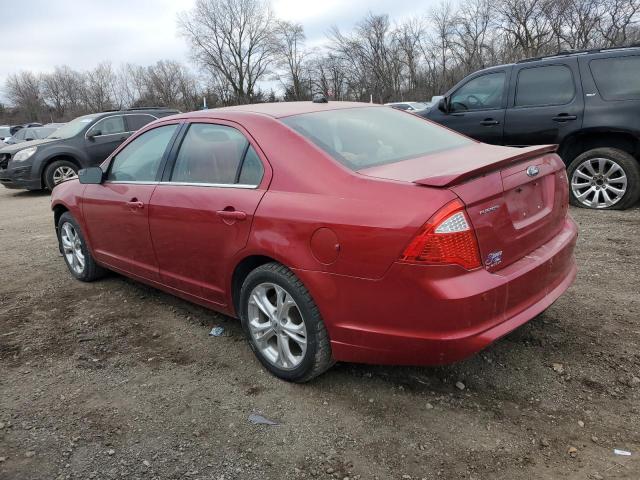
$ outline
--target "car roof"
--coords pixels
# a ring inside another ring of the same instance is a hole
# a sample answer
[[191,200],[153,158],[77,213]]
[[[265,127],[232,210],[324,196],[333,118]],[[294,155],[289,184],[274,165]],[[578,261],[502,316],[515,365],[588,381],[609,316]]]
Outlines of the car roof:
[[358,102],[350,102],[332,101],[325,103],[316,103],[309,101],[300,101],[298,102],[286,102],[264,103],[242,105],[197,111],[180,114],[164,118],[210,118],[230,115],[231,117],[235,113],[250,113],[264,115],[276,118],[281,118],[289,116],[311,113],[354,108],[377,107],[382,107],[382,105]]

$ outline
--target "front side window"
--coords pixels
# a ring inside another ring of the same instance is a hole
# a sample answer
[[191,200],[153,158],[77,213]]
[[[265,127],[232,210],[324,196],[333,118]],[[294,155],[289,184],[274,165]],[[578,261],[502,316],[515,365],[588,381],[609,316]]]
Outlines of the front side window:
[[458,89],[451,97],[450,103],[452,111],[457,112],[480,110],[499,109],[502,105],[505,82],[505,72],[497,72],[480,76],[471,80]]
[[118,134],[126,132],[123,116],[117,115],[119,116],[114,116],[105,118],[99,121],[93,126],[90,129],[87,134],[89,136],[101,136]]
[[552,65],[522,69],[518,74],[515,101],[515,106],[528,106],[561,105],[569,103],[575,97],[575,89],[573,77],[571,71],[568,67],[561,65]]
[[599,92],[603,99],[608,100],[625,100],[640,99],[640,56],[624,56],[626,57],[605,58],[592,60],[589,65]]
[[468,138],[418,117],[394,109],[377,107],[365,107],[334,110],[296,115],[284,118],[281,121],[312,142],[342,164],[355,171],[375,166],[397,162],[467,145],[474,142]]
[[183,140],[175,162],[171,178],[171,182],[205,184],[235,184],[258,185],[263,175],[262,165],[255,152],[244,135],[234,128],[222,125],[193,123],[189,128]]
[[140,182],[155,181],[161,161],[178,126],[176,123],[159,127],[148,131],[136,138],[119,152],[111,163],[108,176],[108,181],[125,181]]

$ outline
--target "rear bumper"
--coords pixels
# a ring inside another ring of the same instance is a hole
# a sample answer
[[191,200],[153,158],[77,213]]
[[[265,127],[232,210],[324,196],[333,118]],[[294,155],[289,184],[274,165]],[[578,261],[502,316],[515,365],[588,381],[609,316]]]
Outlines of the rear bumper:
[[381,280],[369,280],[301,270],[296,272],[307,285],[320,308],[330,336],[333,354],[336,360],[364,363],[410,365],[433,365],[451,363],[472,355],[541,313],[553,303],[573,282],[577,271],[573,252],[577,236],[577,226],[568,217],[562,230],[551,240],[514,264],[492,273],[482,269],[467,271],[455,266],[420,266],[395,263]]

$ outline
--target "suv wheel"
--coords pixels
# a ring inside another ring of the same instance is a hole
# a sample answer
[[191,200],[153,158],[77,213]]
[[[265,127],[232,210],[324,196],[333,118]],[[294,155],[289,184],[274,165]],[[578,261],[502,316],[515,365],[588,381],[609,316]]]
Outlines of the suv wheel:
[[613,148],[596,148],[583,153],[574,159],[568,167],[568,174],[570,185],[570,203],[575,206],[596,209],[625,209],[634,205],[640,198],[640,166],[637,160],[627,152]]
[[52,162],[49,166],[48,164],[44,174],[44,182],[47,189],[52,190],[57,184],[77,177],[78,167],[72,162],[65,160],[60,160]]
[[328,335],[318,309],[306,288],[291,270],[278,263],[268,263],[257,268],[248,275],[242,286],[240,294],[240,316],[242,325],[251,347],[259,360],[271,373],[285,380],[297,382],[305,382],[319,375],[332,366],[333,362]]

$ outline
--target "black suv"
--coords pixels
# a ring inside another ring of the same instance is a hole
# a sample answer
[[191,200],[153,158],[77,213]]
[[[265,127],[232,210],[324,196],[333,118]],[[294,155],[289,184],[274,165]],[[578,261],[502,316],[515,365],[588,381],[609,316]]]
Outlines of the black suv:
[[10,146],[0,148],[0,183],[8,188],[17,188],[35,190],[46,188],[51,189],[60,182],[76,176],[79,169],[100,164],[129,136],[135,131],[158,118],[179,113],[178,110],[162,108],[144,108],[105,112],[81,116],[66,124],[44,139],[25,142]]
[[640,196],[640,47],[557,53],[557,55],[523,60],[515,64],[496,66],[469,75],[450,90],[437,105],[421,115],[483,142],[501,145],[522,146],[541,144],[559,144],[558,152],[568,167],[571,203],[577,206],[602,209],[625,209],[635,204]]

